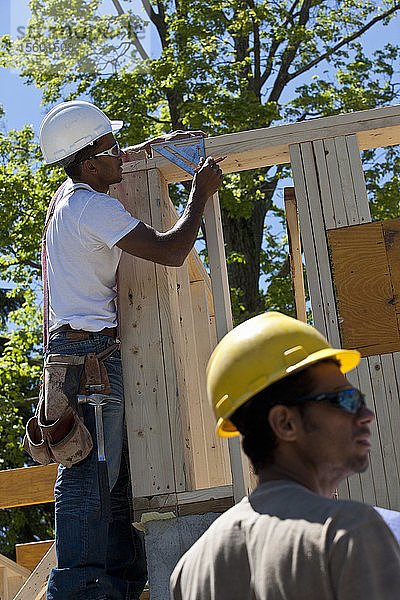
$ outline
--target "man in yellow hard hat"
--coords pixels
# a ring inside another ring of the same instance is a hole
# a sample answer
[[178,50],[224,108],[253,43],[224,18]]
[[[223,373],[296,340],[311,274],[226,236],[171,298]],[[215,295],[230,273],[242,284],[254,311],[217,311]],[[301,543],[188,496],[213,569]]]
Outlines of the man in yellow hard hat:
[[345,477],[367,470],[370,447],[370,428],[375,416],[366,404],[364,395],[350,384],[344,373],[358,365],[360,356],[357,351],[332,348],[323,336],[310,326],[273,311],[253,318],[235,328],[224,337],[211,356],[207,371],[209,397],[218,420],[218,433],[223,436],[242,435],[243,449],[249,457],[258,476],[258,485],[255,491],[215,521],[207,531],[180,560],[171,577],[171,592],[174,600],[333,600],[393,600],[400,597],[400,550],[396,540],[374,508],[357,502],[333,499],[334,490]]

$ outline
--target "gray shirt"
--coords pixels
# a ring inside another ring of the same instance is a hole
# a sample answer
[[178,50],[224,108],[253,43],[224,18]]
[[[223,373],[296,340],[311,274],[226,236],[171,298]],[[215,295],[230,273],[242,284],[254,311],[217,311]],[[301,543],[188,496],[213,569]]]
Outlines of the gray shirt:
[[399,545],[382,519],[372,507],[352,501],[328,499],[313,493],[297,483],[286,481],[275,481],[259,486],[254,493],[218,518],[205,533],[180,560],[171,577],[171,595],[174,600],[400,600],[400,552]]

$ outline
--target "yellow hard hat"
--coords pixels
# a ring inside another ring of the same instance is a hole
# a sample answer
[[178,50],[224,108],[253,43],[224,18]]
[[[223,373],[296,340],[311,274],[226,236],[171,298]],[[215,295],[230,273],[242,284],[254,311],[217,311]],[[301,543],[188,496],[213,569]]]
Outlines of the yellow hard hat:
[[333,349],[321,333],[312,327],[300,321],[277,312],[268,312],[252,318],[231,330],[219,343],[210,357],[207,368],[207,394],[217,419],[217,430],[219,435],[223,437],[235,436],[239,433],[229,418],[234,412],[250,398],[271,384],[308,366],[324,359],[331,357],[339,361],[341,371],[345,373],[355,367],[360,359],[360,354],[357,350]]

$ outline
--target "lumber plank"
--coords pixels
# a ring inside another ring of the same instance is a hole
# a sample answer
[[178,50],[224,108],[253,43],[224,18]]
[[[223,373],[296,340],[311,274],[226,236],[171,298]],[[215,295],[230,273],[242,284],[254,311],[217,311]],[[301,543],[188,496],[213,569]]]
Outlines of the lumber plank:
[[344,204],[347,218],[347,224],[351,226],[360,222],[356,201],[348,153],[348,150],[345,136],[339,136],[334,138],[340,178],[340,186],[342,190],[344,200]]
[[343,191],[340,184],[340,178],[337,153],[336,152],[335,139],[326,139],[322,141],[325,151],[328,178],[334,212],[335,227],[342,227],[348,225],[347,216],[345,208],[345,204],[343,195]]
[[290,266],[295,305],[296,313],[296,318],[306,323],[307,319],[304,280],[300,234],[296,199],[295,195],[294,188],[284,187],[284,199],[288,238]]
[[10,599],[9,598],[8,579],[8,573],[6,568],[0,566],[0,598],[6,600]]
[[313,148],[318,176],[322,208],[326,230],[328,229],[336,227],[335,214],[335,210],[331,193],[328,170],[327,166],[326,153],[323,140],[317,140],[313,142]]
[[[224,173],[237,172],[267,166],[290,163],[289,145],[346,135],[356,134],[360,150],[400,144],[400,105],[379,108],[315,119],[309,121],[216,136],[205,140],[206,156],[228,156],[221,166]],[[191,179],[190,175],[163,157],[158,157],[123,164],[125,172],[155,168],[159,168],[168,183]]]
[[182,339],[182,353],[185,375],[185,394],[182,400],[185,405],[182,412],[182,420],[185,446],[191,451],[192,468],[194,473],[194,487],[202,487],[207,484],[210,475],[206,447],[203,442],[205,429],[202,409],[201,376],[197,351],[195,322],[192,303],[191,286],[189,279],[188,266],[186,263],[177,270],[178,301],[179,307],[179,321]]
[[54,502],[54,485],[57,474],[58,464],[51,464],[46,466],[37,466],[6,470],[0,471],[0,508],[7,508],[52,502]]
[[[305,143],[301,145],[301,152],[303,157],[304,173],[307,190],[308,200],[308,204],[312,226],[315,251],[318,265],[317,269],[323,304],[323,310],[328,341],[334,346],[340,345],[340,339],[338,327],[334,294],[330,273],[330,265],[325,230],[325,225],[322,211],[316,166],[314,156],[313,148],[311,143]],[[310,286],[316,283],[311,281]],[[315,324],[318,327],[317,321]]]
[[16,562],[30,571],[33,571],[50,548],[54,544],[54,540],[47,540],[45,541],[34,542],[19,544],[15,544],[16,552]]
[[[211,279],[199,255],[193,247],[186,260],[189,271],[189,278],[190,282],[204,281],[206,285],[209,311],[210,316],[214,316],[214,311],[212,293]],[[178,213],[172,202],[170,202],[171,214],[171,225],[173,225],[179,217]]]
[[35,569],[30,575],[13,600],[41,600],[45,596],[47,583],[51,569],[56,566],[56,558],[55,545],[53,544],[39,563]]
[[[370,503],[383,507],[389,507],[389,500],[386,477],[380,433],[380,423],[378,418],[370,427],[371,433],[371,442],[372,446],[369,459],[371,476],[374,490],[374,495],[370,498],[368,493],[366,493],[366,501]],[[377,415],[375,398],[372,387],[372,383],[368,359],[362,358],[356,370],[359,376],[359,387],[367,397],[367,404]],[[362,479],[367,475],[364,472]]]
[[[162,355],[164,366],[165,385],[170,428],[169,432],[172,450],[175,482],[175,491],[182,491],[194,487],[195,477],[191,450],[183,443],[182,414],[186,407],[184,390],[185,390],[182,341],[179,320],[179,308],[177,292],[176,270],[174,268],[156,264],[156,279],[157,295],[162,341]],[[168,186],[158,170],[152,169],[147,172],[148,180],[151,217],[151,224],[157,231],[167,231],[171,225],[170,199],[168,193]],[[168,439],[160,439],[161,445],[168,443]]]
[[315,285],[309,285],[313,321],[318,330],[327,337],[327,329],[324,316],[322,293],[319,282],[319,274],[317,257],[314,244],[313,233],[313,229],[308,201],[307,188],[300,145],[296,144],[290,144],[290,151],[292,171],[295,186],[296,198],[298,207],[301,232],[302,244],[305,257],[306,266],[308,281]]
[[390,424],[390,416],[386,394],[385,383],[380,355],[367,358],[369,365],[372,385],[372,389],[374,397],[376,414],[379,427],[385,474],[388,490],[388,498],[389,504],[388,508],[399,510],[400,506],[400,483],[397,468],[394,444]]
[[[362,485],[358,474],[354,474],[349,477],[339,485],[338,494],[341,499],[347,498],[363,502],[364,501]],[[347,378],[354,387],[359,387],[359,379],[356,370],[354,370],[350,373],[346,373]]]
[[354,135],[346,135],[345,137],[353,185],[359,218],[358,223],[371,222],[371,217],[365,182],[364,173],[361,160],[360,151],[358,143],[357,136],[353,134]]
[[[195,330],[195,336],[193,341],[196,352],[199,377],[199,391],[201,414],[201,419],[202,433],[200,443],[204,448],[207,456],[208,474],[207,480],[196,479],[196,487],[200,488],[213,486],[221,486],[231,481],[231,475],[228,445],[227,440],[219,437],[216,432],[216,423],[214,414],[207,398],[206,373],[207,364],[213,349],[213,342],[210,327],[205,283],[202,281],[190,283],[190,290]],[[192,421],[192,427],[196,428],[196,421]]]
[[233,496],[226,498],[219,498],[213,499],[206,501],[183,504],[178,506],[178,516],[184,516],[198,514],[206,514],[212,512],[224,512],[230,508],[234,505],[234,501]]
[[[400,446],[399,442],[400,420],[400,408],[398,388],[396,377],[394,360],[393,354],[387,354],[381,356],[382,373],[385,387],[385,397],[388,407],[390,434],[393,442],[394,454],[394,460],[396,467],[396,475],[400,484]],[[400,488],[395,497],[390,498],[394,505],[394,510],[400,510]]]
[[180,505],[188,504],[192,503],[203,502],[223,498],[228,498],[232,497],[233,493],[233,488],[231,484],[230,485],[226,485],[206,488],[202,489],[194,490],[187,492],[181,492],[177,494],[177,500]]
[[[361,473],[359,477],[363,501],[372,505],[376,505],[376,497],[374,480],[373,475],[373,470],[371,466],[371,455],[370,457],[370,467],[365,472]],[[365,394],[365,388],[360,381],[360,372],[357,368],[346,374],[346,377],[354,387],[360,389],[361,387]],[[377,452],[379,447],[379,442],[373,450],[373,452]],[[375,444],[375,437],[371,443]],[[374,423],[371,428],[372,430],[374,427]]]
[[[167,493],[175,491],[175,479],[168,410],[161,337],[161,326],[157,311],[158,302],[156,270],[154,263],[122,253],[119,270],[119,294],[122,362],[123,366],[126,415],[131,471],[133,475],[133,494],[140,497],[158,493]],[[121,183],[113,188],[112,192],[131,214],[151,225],[147,172],[139,172],[126,175]]]
[[14,576],[22,577],[26,578],[30,575],[30,571],[28,569],[5,556],[0,553],[0,566],[8,570],[7,577]]
[[[229,331],[233,328],[232,314],[230,300],[230,292],[227,271],[223,235],[218,193],[215,193],[206,204],[204,212],[206,235],[214,303],[216,331],[218,342]],[[242,451],[238,438],[230,438],[228,443],[230,456],[235,503],[247,495],[254,485],[250,475],[250,468],[248,460]]]

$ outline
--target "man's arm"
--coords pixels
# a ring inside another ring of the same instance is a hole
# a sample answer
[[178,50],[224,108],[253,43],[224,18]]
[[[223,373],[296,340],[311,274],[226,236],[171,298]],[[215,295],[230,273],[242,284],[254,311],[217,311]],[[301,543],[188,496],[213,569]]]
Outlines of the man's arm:
[[142,222],[138,225],[118,242],[117,246],[129,254],[168,266],[181,266],[193,246],[196,239],[205,205],[208,199],[218,190],[222,183],[222,172],[215,163],[213,157],[209,157],[200,163],[201,167],[194,177],[188,201],[183,213],[174,226],[166,232],[159,232]]

